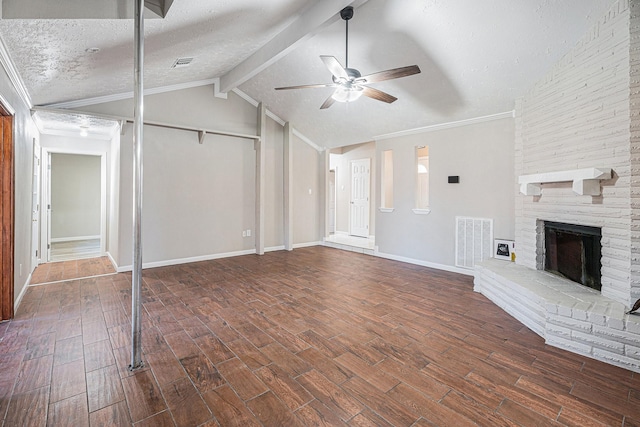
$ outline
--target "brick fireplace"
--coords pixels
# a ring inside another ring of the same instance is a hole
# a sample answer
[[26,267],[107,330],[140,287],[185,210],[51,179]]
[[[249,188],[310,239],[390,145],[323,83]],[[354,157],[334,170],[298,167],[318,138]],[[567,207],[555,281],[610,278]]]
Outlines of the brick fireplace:
[[[475,288],[543,337],[549,344],[640,372],[640,316],[625,315],[625,311],[640,297],[640,89],[640,0],[619,0],[568,54],[516,104],[515,179],[518,183],[515,211],[516,263],[491,260],[476,267]],[[544,271],[544,266],[549,263],[543,228],[544,222],[569,224],[600,231],[600,291],[582,285],[570,279]]]

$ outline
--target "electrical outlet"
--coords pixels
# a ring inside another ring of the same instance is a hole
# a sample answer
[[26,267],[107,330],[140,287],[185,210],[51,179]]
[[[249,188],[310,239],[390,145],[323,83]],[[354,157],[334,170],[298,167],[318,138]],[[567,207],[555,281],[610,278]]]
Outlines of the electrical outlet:
[[247,237],[247,233],[244,229],[242,232],[242,237]]
[[249,229],[246,231],[247,237],[251,237],[251,229]]

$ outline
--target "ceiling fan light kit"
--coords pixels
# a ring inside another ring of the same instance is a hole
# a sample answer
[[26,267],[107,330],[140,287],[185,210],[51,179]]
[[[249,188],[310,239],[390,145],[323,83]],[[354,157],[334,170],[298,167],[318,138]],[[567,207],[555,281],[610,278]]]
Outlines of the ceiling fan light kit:
[[351,102],[357,100],[363,95],[382,102],[391,103],[398,99],[394,96],[368,86],[369,84],[413,75],[421,72],[417,65],[397,68],[379,72],[364,76],[356,69],[348,67],[348,21],[353,17],[354,11],[353,7],[349,6],[340,11],[340,16],[345,22],[346,27],[345,36],[345,66],[343,67],[335,57],[323,55],[320,58],[332,75],[333,83],[291,86],[274,88],[278,90],[284,90],[310,88],[329,87],[335,88],[334,92],[327,98],[320,108],[324,109],[328,108],[335,102]]

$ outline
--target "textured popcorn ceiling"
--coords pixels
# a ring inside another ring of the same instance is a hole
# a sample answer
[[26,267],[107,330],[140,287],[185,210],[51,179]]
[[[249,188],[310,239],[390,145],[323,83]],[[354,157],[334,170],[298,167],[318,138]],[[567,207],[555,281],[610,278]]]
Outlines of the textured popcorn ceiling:
[[[334,55],[344,64],[344,22],[340,21],[328,26],[243,84],[239,88],[286,120],[318,145],[331,147],[371,140],[373,136],[415,128],[499,113],[513,109],[515,98],[522,96],[529,87],[548,72],[607,12],[614,0],[369,0],[357,8],[350,24],[350,66],[366,74],[390,68],[416,64],[422,69],[422,74],[372,85],[399,98],[394,104],[386,104],[363,97],[355,103],[334,105],[325,111],[318,109],[332,89],[311,89],[291,91],[273,91],[278,86],[331,82],[330,76],[318,55]],[[221,77],[230,71],[301,15],[315,1],[301,0],[175,0],[167,18],[146,20],[145,86],[151,88]],[[132,91],[133,85],[133,20],[0,20],[0,34],[35,104],[41,105]],[[179,57],[195,57],[190,67],[171,69],[171,65]],[[84,51],[91,47],[99,47],[101,52],[90,54]]]

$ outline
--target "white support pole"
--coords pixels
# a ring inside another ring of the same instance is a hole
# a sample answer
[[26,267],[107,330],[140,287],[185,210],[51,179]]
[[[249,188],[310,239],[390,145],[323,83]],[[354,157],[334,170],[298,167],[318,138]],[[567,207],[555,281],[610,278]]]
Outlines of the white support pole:
[[255,186],[256,196],[255,211],[256,209],[255,228],[255,238],[256,254],[260,255],[264,255],[264,238],[265,232],[264,228],[265,180],[265,154],[266,126],[266,109],[263,103],[259,103],[258,108],[257,133],[260,139],[255,140],[256,160],[256,181]]
[[141,222],[143,194],[142,184],[143,180],[143,150],[144,100],[143,66],[144,60],[144,0],[136,0],[135,5],[134,69],[134,153],[133,176],[134,195],[133,206],[133,258],[132,281],[132,342],[130,371],[143,367],[141,352],[141,294],[142,272],[142,249]]
[[284,165],[284,220],[284,243],[285,249],[289,251],[293,250],[293,130],[289,122],[286,122],[284,128],[284,157],[283,161]]

